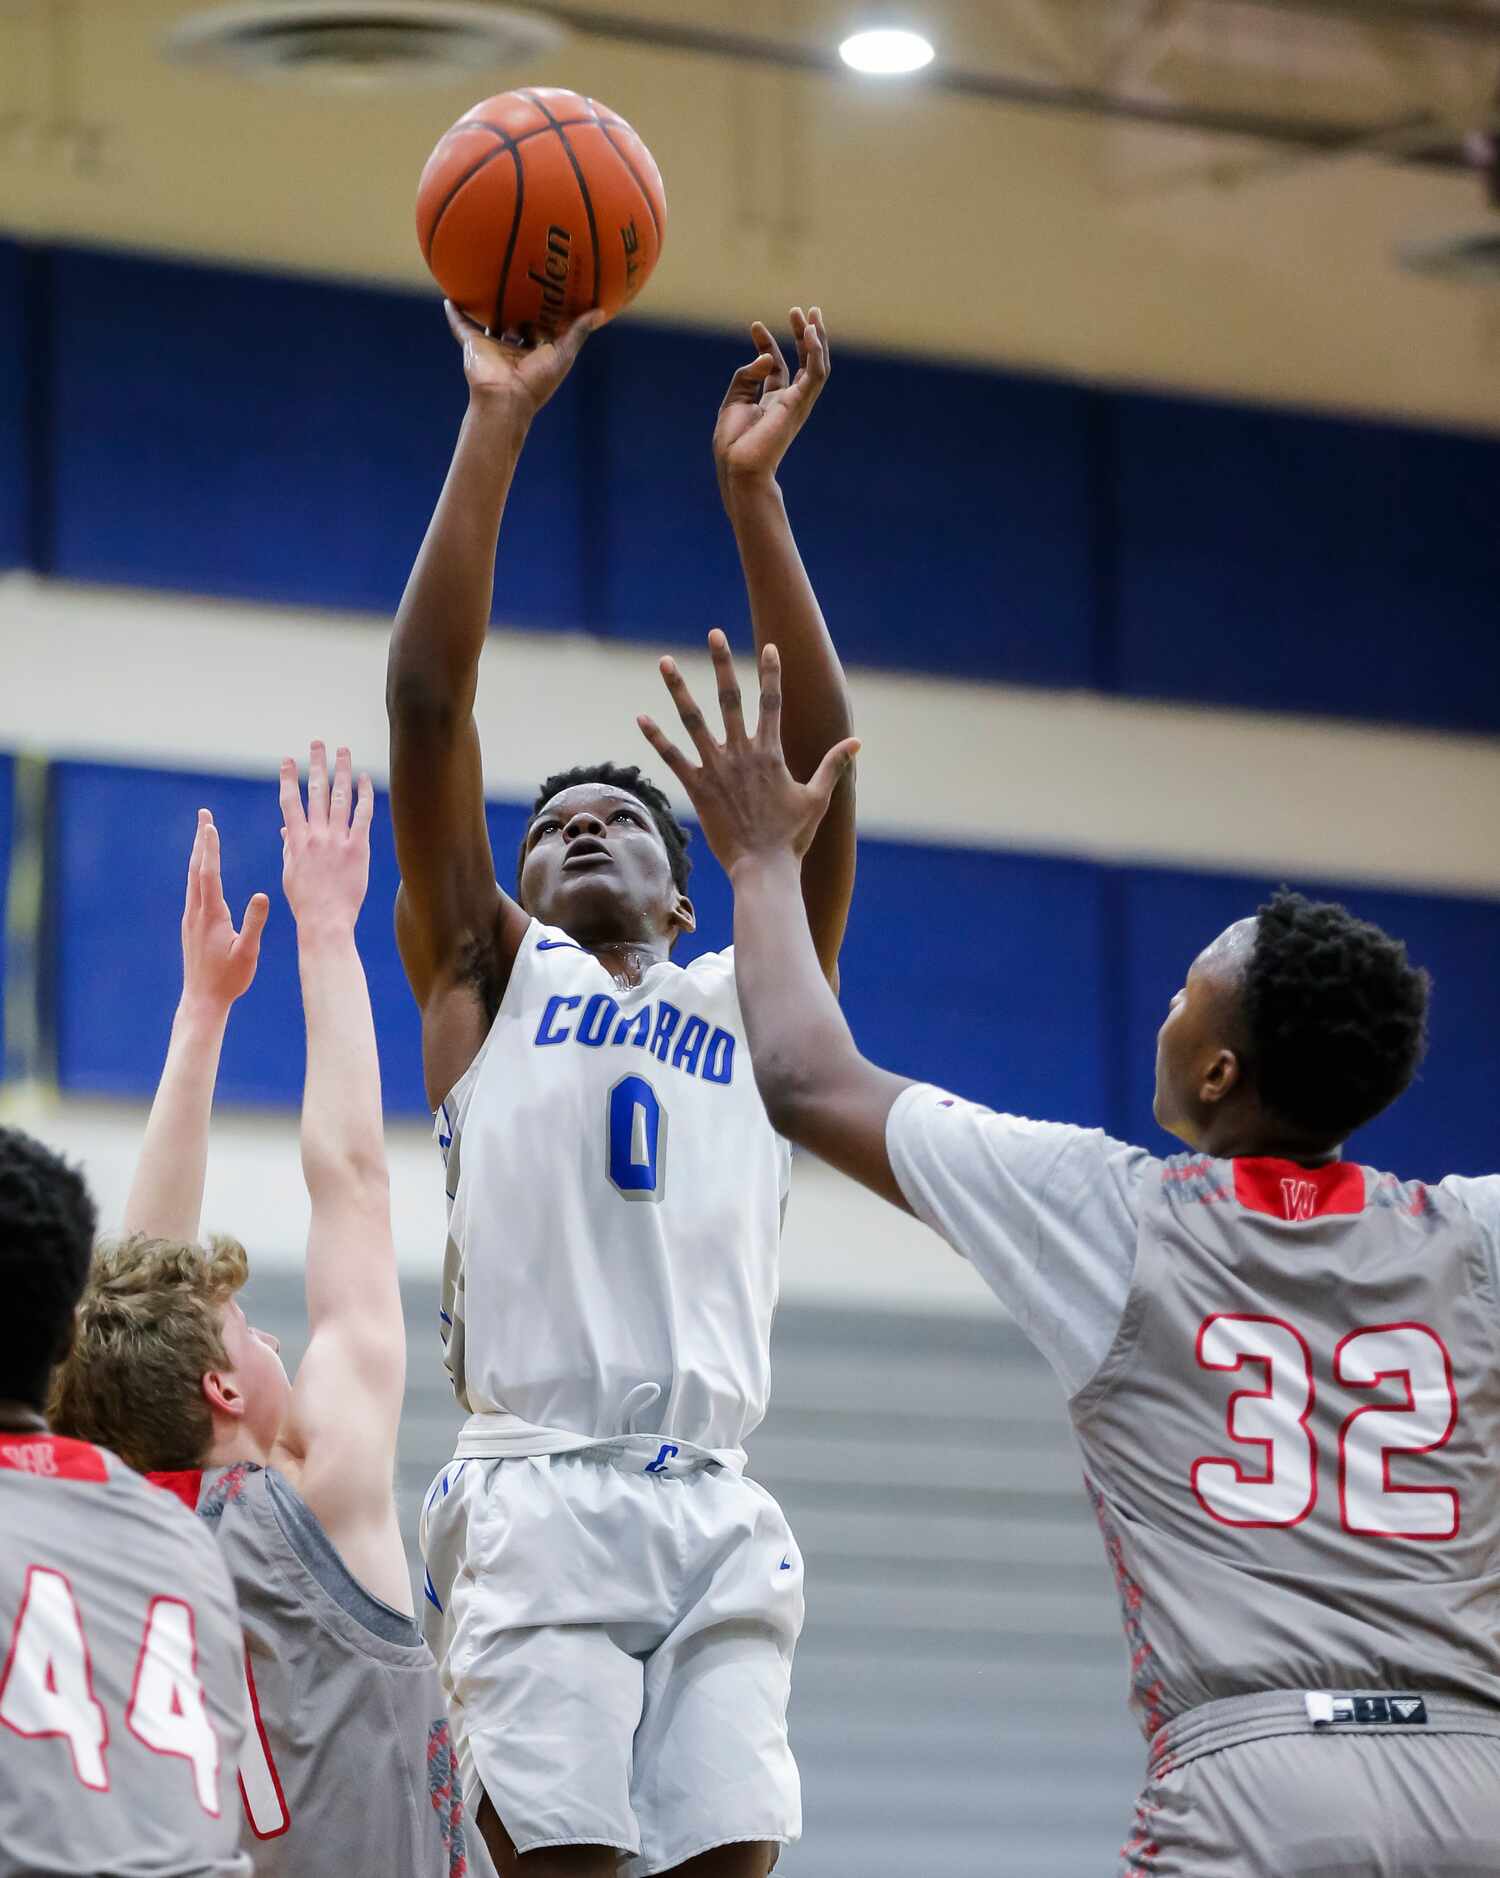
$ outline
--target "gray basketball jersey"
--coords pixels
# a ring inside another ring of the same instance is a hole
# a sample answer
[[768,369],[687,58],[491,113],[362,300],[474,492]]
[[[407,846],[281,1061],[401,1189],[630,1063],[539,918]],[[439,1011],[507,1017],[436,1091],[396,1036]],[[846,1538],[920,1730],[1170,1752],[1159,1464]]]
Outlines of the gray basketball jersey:
[[239,1878],[250,1869],[240,1850],[235,1771],[245,1727],[240,1627],[229,1576],[211,1541],[184,1513],[107,1451],[50,1434],[6,1434],[0,1444],[0,1878]]
[[306,1503],[276,1471],[241,1462],[231,1467],[152,1476],[191,1505],[215,1532],[239,1597],[252,1720],[239,1770],[245,1841],[258,1878],[321,1878],[336,1871],[368,1878],[464,1878],[472,1864],[436,1665],[411,1619],[376,1600],[352,1577]]
[[1093,1500],[1121,1594],[1130,1652],[1132,1703],[1148,1736],[1178,1713],[1218,1697],[1273,1690],[1384,1689],[1445,1693],[1500,1703],[1500,1397],[1494,1269],[1477,1220],[1450,1183],[1433,1189],[1346,1163],[1311,1170],[1285,1161],[1178,1156],[1154,1165],[1141,1184],[1135,1267],[1119,1329],[1100,1369],[1069,1403]]

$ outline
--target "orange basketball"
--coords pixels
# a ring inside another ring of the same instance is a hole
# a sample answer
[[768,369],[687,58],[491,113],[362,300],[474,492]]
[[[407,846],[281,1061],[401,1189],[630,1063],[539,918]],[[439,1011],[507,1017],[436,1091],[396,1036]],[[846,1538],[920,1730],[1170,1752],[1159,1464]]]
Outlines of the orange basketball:
[[658,166],[634,130],[607,107],[566,89],[535,88],[499,94],[471,108],[440,140],[421,173],[416,206],[417,231],[424,258],[445,295],[492,333],[517,332],[532,340],[554,337],[576,316],[597,306],[612,317],[638,293],[657,264],[665,228],[665,198]]

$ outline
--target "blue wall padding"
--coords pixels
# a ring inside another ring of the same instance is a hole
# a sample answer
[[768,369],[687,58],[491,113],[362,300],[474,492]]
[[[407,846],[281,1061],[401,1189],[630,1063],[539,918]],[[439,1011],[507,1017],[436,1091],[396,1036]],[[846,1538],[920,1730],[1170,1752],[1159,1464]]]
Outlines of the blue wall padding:
[[[1138,394],[862,353],[835,340],[834,380],[782,473],[800,542],[842,651],[852,664],[1480,730],[1500,730],[1500,535],[1491,515],[1500,444],[1492,439]],[[83,250],[0,247],[0,340],[29,322],[19,344],[0,350],[0,420],[12,412],[28,374],[30,425],[0,423],[1,559],[72,577],[389,614],[397,603],[441,483],[465,400],[460,365],[435,298]],[[709,446],[715,409],[749,340],[660,328],[629,317],[592,340],[575,374],[533,426],[505,520],[495,611],[507,623],[680,645],[746,613],[731,538],[717,501]]]
[[[1151,1120],[1155,1031],[1192,958],[1228,923],[1251,912],[1275,883],[1232,876],[1111,867],[1059,859],[869,839],[862,843],[855,906],[843,959],[843,1002],[859,1045],[876,1062],[1014,1112],[1107,1127],[1162,1152],[1170,1145]],[[224,841],[226,888],[236,919],[257,886],[273,896],[259,979],[231,1027],[220,1085],[226,1100],[294,1105],[300,1098],[303,1052],[293,927],[281,895],[276,779],[262,783],[65,762],[53,769],[51,875],[59,1078],[67,1090],[146,1097],[155,1085],[180,984],[179,932],[186,862],[199,803],[212,807]],[[1494,1169],[1500,1074],[1492,1044],[1500,1026],[1500,903],[1295,880],[1304,891],[1342,900],[1401,937],[1436,979],[1430,1060],[1417,1087],[1354,1142],[1357,1155],[1420,1178]],[[424,1112],[418,1020],[395,950],[391,916],[397,880],[385,797],[377,801],[370,890],[358,933],[377,1013],[387,1107],[392,1114]],[[676,954],[681,961],[730,942],[728,883],[697,837],[692,888],[700,929]],[[488,808],[498,878],[509,887],[527,810],[508,802]],[[0,807],[5,807],[9,768],[0,765]]]
[[[869,841],[862,848],[859,889],[843,967],[845,1006],[865,1049],[893,1066],[1029,1112],[1096,1122],[1106,1119],[1104,968],[1098,869],[1049,859]],[[251,892],[264,887],[274,902],[257,983],[231,1027],[219,1085],[226,1100],[291,1104],[299,1100],[304,1064],[293,927],[281,895],[276,784],[63,762],[54,771],[52,846],[59,1080],[83,1094],[148,1095],[155,1085],[180,984],[179,927],[186,864],[199,804],[212,808],[222,836],[227,896],[237,920]],[[394,945],[391,916],[397,882],[387,803],[377,802],[370,892],[358,933],[378,1017],[387,1107],[393,1113],[423,1111],[418,1023]],[[676,955],[683,961],[731,942],[728,883],[699,838],[692,890],[701,925]],[[498,877],[509,886],[527,814],[519,804],[490,804],[489,824]]]
[[[56,265],[55,565],[49,571],[71,577],[271,600],[394,611],[440,488],[466,399],[460,357],[435,298],[67,250]],[[537,428],[509,511],[499,609],[516,624],[575,627],[586,613],[579,578],[578,386],[568,385]]]
[[[1088,684],[1095,595],[1087,392],[1064,384],[837,350],[832,379],[780,472],[800,548],[846,662],[1068,686]],[[714,417],[733,371],[754,356],[751,342],[633,326],[593,341],[602,364],[604,448],[601,472],[605,577],[601,618],[607,631],[656,643],[700,643],[708,628],[748,617],[732,535],[720,505],[711,452]]]
[[[632,323],[592,339],[584,363],[593,366],[599,452],[594,473],[599,575],[599,629],[612,634],[672,646],[701,644],[710,626],[721,625],[731,632],[748,614],[733,538],[719,498],[711,441],[718,405],[732,372],[754,354],[750,341],[637,326]],[[815,433],[809,430],[796,448],[807,449]]]
[[27,403],[27,372],[33,362],[27,318],[26,253],[16,242],[0,240],[0,569],[22,565],[32,557],[28,526],[35,471],[29,456],[31,442]]
[[1500,726],[1500,529],[1494,511],[1500,452],[1494,440],[1143,395],[1118,399],[1118,652],[1121,689],[1137,695],[1484,730]]
[[[1431,1049],[1420,1079],[1387,1113],[1353,1138],[1350,1155],[1410,1178],[1436,1179],[1447,1173],[1487,1174],[1500,1165],[1495,1118],[1500,1112],[1500,1064],[1494,1045],[1500,1030],[1500,982],[1493,965],[1500,952],[1500,900],[1480,901],[1294,878],[1287,883],[1317,898],[1334,898],[1406,941],[1411,959],[1432,972]],[[1121,1035],[1130,1071],[1124,1133],[1162,1152],[1171,1144],[1151,1120],[1155,1034],[1195,955],[1229,924],[1252,913],[1280,881],[1141,869],[1125,873],[1123,953],[1126,992]]]
[[1101,1125],[1109,1121],[1107,943],[1099,867],[1050,858],[870,840],[861,843],[858,885],[842,972],[843,1004],[856,1039],[871,1059],[906,1075],[938,1082],[993,1106],[1045,1119]]
[[[305,1065],[293,919],[281,894],[281,827],[275,774],[263,782],[63,762],[53,772],[51,862],[57,993],[56,1030],[59,1081],[66,1090],[111,1095],[150,1095],[159,1073],[181,984],[180,926],[187,864],[199,805],[211,808],[220,830],[226,895],[237,923],[252,892],[264,889],[273,901],[257,981],[231,1020],[218,1087],[225,1100],[248,1103],[299,1104]],[[383,1078],[390,1110],[422,1108],[418,1017],[397,958],[391,917],[398,880],[384,798],[377,803],[369,893],[357,934],[378,1015]]]
[[7,1044],[5,999],[3,992],[8,961],[7,954],[9,902],[8,898],[13,847],[14,801],[14,763],[11,757],[0,755],[0,1069],[5,1065]]

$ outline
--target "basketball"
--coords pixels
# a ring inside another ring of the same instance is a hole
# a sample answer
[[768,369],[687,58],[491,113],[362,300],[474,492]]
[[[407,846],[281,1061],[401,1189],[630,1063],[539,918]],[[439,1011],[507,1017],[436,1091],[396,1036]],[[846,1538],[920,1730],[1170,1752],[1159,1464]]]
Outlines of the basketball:
[[600,103],[565,89],[533,88],[499,94],[472,107],[439,141],[421,173],[416,204],[417,235],[427,264],[446,297],[494,334],[513,332],[535,341],[555,337],[577,316],[598,307],[611,317],[635,297],[656,267],[665,230],[665,198],[658,166],[631,125]]

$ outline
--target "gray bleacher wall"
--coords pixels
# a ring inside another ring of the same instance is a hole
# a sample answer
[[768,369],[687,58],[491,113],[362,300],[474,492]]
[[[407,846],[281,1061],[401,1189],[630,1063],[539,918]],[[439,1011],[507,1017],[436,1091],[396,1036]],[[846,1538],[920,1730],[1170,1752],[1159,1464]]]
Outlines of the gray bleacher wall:
[[[793,1678],[792,1733],[804,1783],[804,1840],[777,1867],[788,1878],[1092,1878],[1112,1870],[1144,1764],[1143,1744],[1125,1708],[1125,1660],[1116,1599],[1055,1379],[1016,1331],[987,1308],[967,1316],[785,1301],[776,1319],[772,1410],[750,1445],[751,1472],[781,1500],[805,1554],[808,1616]],[[410,1348],[397,1489],[420,1599],[415,1535],[422,1495],[447,1457],[459,1419],[438,1353],[436,1282],[405,1281]],[[300,1352],[304,1319],[298,1279],[278,1269],[252,1283],[246,1301],[255,1321],[279,1335],[290,1368]]]

